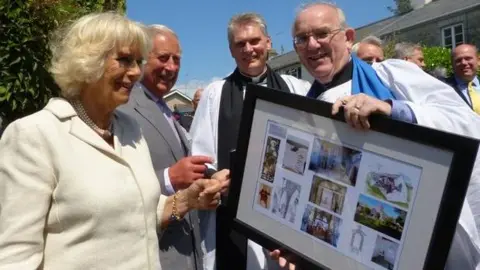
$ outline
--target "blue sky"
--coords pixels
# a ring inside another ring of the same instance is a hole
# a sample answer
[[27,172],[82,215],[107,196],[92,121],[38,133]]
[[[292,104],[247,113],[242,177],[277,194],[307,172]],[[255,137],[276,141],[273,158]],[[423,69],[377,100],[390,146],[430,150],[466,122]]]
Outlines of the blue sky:
[[380,204],[383,205],[385,214],[386,214],[390,217],[394,218],[394,219],[398,217],[400,215],[393,209],[395,208],[391,206],[375,199],[369,197],[362,194],[361,194],[359,198],[359,202],[365,204],[369,207],[371,208],[375,208],[379,206]]
[[[204,86],[210,82],[228,75],[235,68],[235,63],[230,54],[228,47],[226,28],[230,17],[238,13],[251,11],[259,13],[264,16],[267,22],[269,34],[272,38],[273,46],[279,53],[283,50],[285,52],[292,50],[290,31],[296,10],[300,5],[312,1],[304,0],[207,0],[202,1],[196,0],[173,0],[169,1],[155,0],[127,0],[127,16],[132,19],[147,24],[163,24],[173,29],[179,36],[183,52],[180,75],[176,86],[180,91],[190,93],[197,87]],[[394,0],[339,0],[335,3],[343,9],[346,15],[348,24],[353,27],[361,26],[392,15],[386,7],[393,5]]]

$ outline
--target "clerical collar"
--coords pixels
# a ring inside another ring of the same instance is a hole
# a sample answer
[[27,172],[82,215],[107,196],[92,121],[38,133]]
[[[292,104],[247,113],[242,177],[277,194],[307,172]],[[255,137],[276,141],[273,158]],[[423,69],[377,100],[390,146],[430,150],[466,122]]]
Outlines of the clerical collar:
[[319,80],[315,80],[311,86],[311,87],[307,94],[307,97],[313,98],[317,98],[322,94],[328,90],[343,84],[351,80],[352,80],[353,74],[353,60],[351,59],[337,74],[336,73],[330,83],[323,84],[318,81]]
[[264,82],[267,76],[267,71],[258,76],[253,77],[246,75],[239,71],[238,74],[241,80],[245,82],[250,83],[258,84]]
[[351,59],[333,78],[329,83],[324,84],[325,90],[328,90],[343,84],[351,80],[353,75],[353,62]]

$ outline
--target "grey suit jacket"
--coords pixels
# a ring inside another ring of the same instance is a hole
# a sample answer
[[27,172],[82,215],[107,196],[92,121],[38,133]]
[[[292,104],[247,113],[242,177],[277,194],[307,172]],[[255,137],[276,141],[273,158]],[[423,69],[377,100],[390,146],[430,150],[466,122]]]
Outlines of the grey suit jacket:
[[[166,193],[164,174],[164,170],[171,166],[184,157],[190,152],[190,142],[186,137],[183,130],[179,124],[175,122],[175,126],[177,130],[182,143],[180,144],[171,127],[158,106],[144,91],[141,87],[133,87],[128,103],[117,108],[135,118],[140,125],[150,151],[153,165],[161,186],[162,193]],[[198,224],[198,216],[196,211],[191,211],[181,222],[171,222],[159,240],[160,250],[160,261],[163,269],[177,269],[196,270],[203,269],[202,257],[200,245],[200,234]]]

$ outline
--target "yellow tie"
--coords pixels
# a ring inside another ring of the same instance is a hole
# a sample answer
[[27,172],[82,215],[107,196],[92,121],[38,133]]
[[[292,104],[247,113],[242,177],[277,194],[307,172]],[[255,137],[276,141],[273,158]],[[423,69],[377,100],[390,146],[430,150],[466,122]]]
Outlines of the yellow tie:
[[474,88],[473,86],[473,82],[472,81],[468,83],[468,93],[470,97],[472,105],[473,110],[477,113],[480,114],[480,96]]

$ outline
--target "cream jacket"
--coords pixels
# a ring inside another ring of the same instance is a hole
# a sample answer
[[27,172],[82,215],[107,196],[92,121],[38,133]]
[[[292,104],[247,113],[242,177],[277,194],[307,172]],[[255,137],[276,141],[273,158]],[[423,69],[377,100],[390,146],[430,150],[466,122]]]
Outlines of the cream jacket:
[[147,145],[136,122],[125,114],[116,111],[114,122],[114,149],[110,146],[80,119],[70,104],[63,99],[53,98],[44,109],[9,125],[0,141],[0,269],[26,270],[31,269],[66,270],[83,269],[160,269],[158,241],[157,234],[166,197],[160,195],[160,187],[152,166]]

